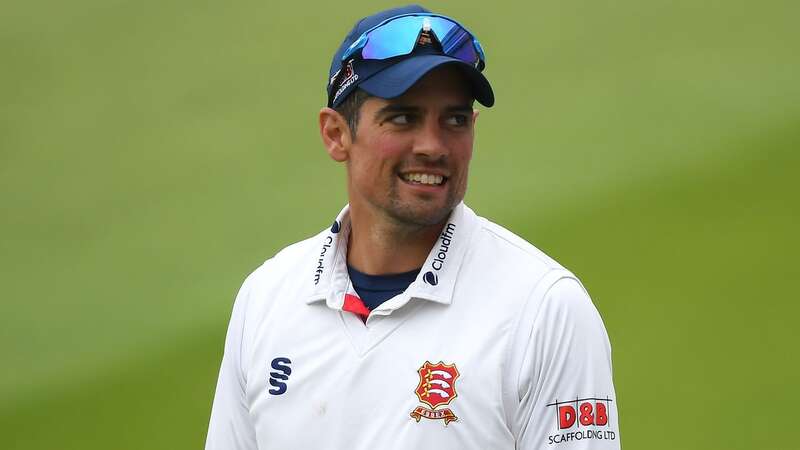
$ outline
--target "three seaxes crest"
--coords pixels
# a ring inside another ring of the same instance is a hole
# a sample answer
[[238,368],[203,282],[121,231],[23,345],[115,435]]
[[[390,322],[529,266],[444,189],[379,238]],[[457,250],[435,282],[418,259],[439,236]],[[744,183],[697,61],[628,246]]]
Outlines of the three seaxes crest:
[[436,364],[426,361],[418,370],[420,380],[415,392],[420,402],[428,406],[418,406],[409,414],[418,422],[423,418],[435,420],[443,419],[445,425],[459,419],[450,408],[436,408],[447,405],[457,397],[455,383],[460,374],[455,364],[445,364],[441,361]]

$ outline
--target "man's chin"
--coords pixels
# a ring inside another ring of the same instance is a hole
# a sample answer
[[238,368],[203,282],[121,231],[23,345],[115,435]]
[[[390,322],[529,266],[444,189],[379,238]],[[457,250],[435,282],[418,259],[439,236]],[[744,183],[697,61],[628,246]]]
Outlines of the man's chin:
[[401,204],[394,204],[390,211],[390,216],[396,221],[401,224],[420,227],[437,225],[443,223],[450,215],[457,202],[451,205],[452,202],[443,202],[423,201],[417,200],[410,202],[404,202]]

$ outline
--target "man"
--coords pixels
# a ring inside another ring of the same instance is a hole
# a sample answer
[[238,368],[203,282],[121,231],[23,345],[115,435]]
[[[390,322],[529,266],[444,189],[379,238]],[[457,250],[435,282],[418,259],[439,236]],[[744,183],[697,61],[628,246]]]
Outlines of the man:
[[462,25],[414,5],[378,13],[358,21],[333,58],[328,85],[328,105],[319,112],[320,132],[329,157],[346,165],[349,203],[325,232],[280,251],[246,279],[233,307],[208,433],[206,449],[617,449],[619,445],[609,342],[599,315],[576,277],[521,238],[477,215],[462,203],[473,146],[476,100],[488,107],[495,103],[491,87],[481,72],[486,62],[478,40]]

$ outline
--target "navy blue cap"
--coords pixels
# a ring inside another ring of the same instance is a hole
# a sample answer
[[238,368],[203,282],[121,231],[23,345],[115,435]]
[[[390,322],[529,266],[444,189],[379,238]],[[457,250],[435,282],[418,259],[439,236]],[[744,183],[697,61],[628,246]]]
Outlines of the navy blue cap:
[[341,62],[341,56],[363,33],[387,19],[398,15],[421,12],[430,13],[431,11],[418,5],[410,5],[404,7],[389,9],[364,18],[358,21],[347,35],[334,56],[331,64],[327,86],[329,108],[339,106],[350,93],[359,88],[374,96],[388,99],[402,95],[427,73],[440,66],[450,64],[460,68],[471,85],[473,97],[487,108],[494,104],[494,95],[488,80],[477,68],[456,58],[445,55],[430,46],[414,50],[411,54],[383,60],[363,60],[357,57]]

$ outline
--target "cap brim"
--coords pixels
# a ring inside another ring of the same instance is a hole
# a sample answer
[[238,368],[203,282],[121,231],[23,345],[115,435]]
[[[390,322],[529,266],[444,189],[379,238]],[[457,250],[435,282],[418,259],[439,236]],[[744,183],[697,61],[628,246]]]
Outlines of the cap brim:
[[488,81],[483,74],[474,67],[458,59],[438,54],[425,54],[411,57],[394,64],[376,73],[365,80],[359,83],[359,87],[374,96],[389,99],[402,95],[424,76],[432,70],[443,65],[452,65],[461,69],[472,87],[473,98],[486,107],[491,107],[494,103],[494,96],[493,91]]

